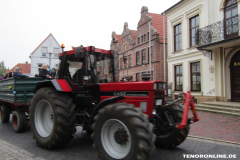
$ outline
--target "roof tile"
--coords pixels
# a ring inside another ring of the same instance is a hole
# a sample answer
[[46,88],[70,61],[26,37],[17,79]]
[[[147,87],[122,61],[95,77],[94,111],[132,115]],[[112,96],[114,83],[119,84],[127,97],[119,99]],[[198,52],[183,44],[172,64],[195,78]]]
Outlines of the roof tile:
[[23,72],[21,73],[26,74],[30,74],[31,70],[31,64],[27,63],[19,63],[12,68],[13,69],[8,70],[8,72],[14,72],[15,67],[21,68]]
[[[152,24],[153,28],[157,30],[159,34],[159,42],[162,43],[164,42],[163,39],[164,39],[163,32],[163,15],[159,14],[152,13],[148,13],[148,15],[152,17]],[[165,16],[165,43],[167,43],[167,17]]]

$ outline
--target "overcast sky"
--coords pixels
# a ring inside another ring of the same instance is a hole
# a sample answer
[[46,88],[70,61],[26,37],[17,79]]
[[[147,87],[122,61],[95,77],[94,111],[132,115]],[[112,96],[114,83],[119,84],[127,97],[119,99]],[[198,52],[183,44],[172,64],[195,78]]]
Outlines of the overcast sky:
[[97,48],[110,49],[111,37],[112,31],[114,31],[118,34],[122,34],[124,23],[128,21],[129,29],[136,30],[138,22],[140,18],[140,13],[142,6],[147,6],[150,13],[156,13],[160,14],[167,9],[178,2],[180,0],[101,0],[0,0],[0,62],[4,61],[6,67],[12,68],[18,63],[25,63],[25,61],[31,62],[29,56],[40,43],[51,33],[55,37],[59,44],[65,43],[66,49],[70,49],[70,46],[76,46],[81,44],[86,45],[92,45]]

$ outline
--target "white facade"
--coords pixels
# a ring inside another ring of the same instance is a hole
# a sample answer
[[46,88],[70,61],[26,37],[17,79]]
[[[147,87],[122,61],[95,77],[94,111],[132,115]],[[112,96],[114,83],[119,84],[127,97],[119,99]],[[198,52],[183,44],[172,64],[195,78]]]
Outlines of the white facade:
[[[53,36],[52,34],[49,34],[49,36],[34,50],[30,57],[31,57],[31,76],[34,76],[35,74],[39,74],[39,70],[43,64],[45,64],[49,65],[51,69],[53,68],[57,68],[59,62],[58,55],[61,51],[61,48],[59,44]],[[50,58],[49,56],[50,54]],[[52,64],[49,64],[50,63]]]
[[[198,103],[206,101],[231,101],[231,78],[229,66],[230,66],[230,62],[233,56],[240,48],[238,47],[240,43],[237,35],[236,40],[230,42],[223,38],[223,39],[217,42],[214,41],[214,34],[218,34],[216,30],[211,30],[211,35],[212,39],[210,43],[199,47],[202,49],[212,51],[212,61],[210,57],[210,52],[206,52],[209,56],[204,56],[203,52],[198,50],[199,46],[191,46],[190,42],[191,20],[194,17],[198,16],[199,20],[199,24],[198,29],[215,23],[219,21],[223,21],[225,13],[224,7],[226,2],[225,0],[186,0],[180,2],[164,12],[167,17],[168,43],[168,82],[172,83],[171,87],[173,96],[174,95],[192,90],[191,94],[196,98]],[[200,88],[196,91],[193,87],[193,81],[190,79],[194,79],[191,68],[191,64],[195,62],[200,62],[200,85],[199,83]],[[175,77],[177,77],[175,69],[178,64],[182,66],[182,89],[175,89],[180,87],[176,87],[176,82],[181,81]],[[176,39],[177,37],[178,31],[173,32],[180,23],[181,27],[181,32],[180,39],[181,43]],[[240,1],[236,0],[237,9],[238,15],[240,11]],[[176,50],[176,42],[179,43],[181,49]]]

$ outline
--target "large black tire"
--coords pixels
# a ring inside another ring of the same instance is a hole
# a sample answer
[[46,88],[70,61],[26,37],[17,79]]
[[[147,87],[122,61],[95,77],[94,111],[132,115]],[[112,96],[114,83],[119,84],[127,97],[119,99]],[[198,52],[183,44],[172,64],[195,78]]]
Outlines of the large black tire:
[[20,110],[16,109],[18,110],[15,110],[12,114],[12,125],[14,132],[18,133],[23,132],[26,128],[27,123],[27,119],[26,115],[24,111]]
[[1,111],[0,115],[2,124],[3,123],[5,123],[9,122],[10,116],[10,111],[11,113],[10,107],[6,105],[2,105],[0,108],[0,113]]
[[57,147],[61,147],[70,142],[73,137],[75,118],[76,120],[75,111],[75,105],[72,98],[66,95],[60,93],[51,88],[40,88],[36,93],[33,98],[31,102],[30,113],[30,122],[31,130],[33,134],[33,138],[35,139],[37,144],[44,148],[49,149]]
[[124,160],[144,160],[148,158],[152,154],[155,149],[155,145],[154,144],[156,137],[153,133],[153,126],[148,120],[148,116],[144,114],[138,109],[131,105],[123,103],[115,103],[102,108],[94,118],[94,124],[92,125],[93,133],[91,136],[94,140],[93,147],[97,149],[98,155],[102,160],[113,160],[117,159]]
[[[157,137],[157,139],[155,143],[157,148],[161,148],[168,149],[173,148],[179,145],[185,140],[188,135],[190,128],[188,123],[185,128],[181,129],[174,128],[170,130],[169,131],[169,132],[163,135]],[[183,111],[182,107],[181,106],[177,104],[174,104],[170,106],[169,107],[167,110],[175,123],[179,123],[180,124],[182,119]]]

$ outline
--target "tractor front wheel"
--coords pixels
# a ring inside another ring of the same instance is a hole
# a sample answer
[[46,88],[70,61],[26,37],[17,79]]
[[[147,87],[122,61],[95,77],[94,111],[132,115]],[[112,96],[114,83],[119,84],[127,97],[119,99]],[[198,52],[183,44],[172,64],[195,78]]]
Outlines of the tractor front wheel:
[[[180,129],[174,128],[170,129],[168,133],[166,133],[163,135],[158,136],[156,141],[155,143],[157,148],[161,148],[168,149],[173,148],[179,145],[185,140],[188,135],[190,128],[188,123],[185,127],[186,128]],[[174,123],[181,123],[183,112],[183,110],[181,106],[177,104],[174,104],[170,106],[169,107],[167,110],[169,114],[169,116],[173,119]]]
[[151,155],[155,148],[154,142],[156,137],[153,133],[153,124],[149,123],[147,115],[143,114],[140,110],[136,108],[132,105],[130,105],[123,103],[115,103],[117,104],[112,104],[102,108],[94,118],[94,123],[92,126],[93,131],[92,138],[94,139],[94,143],[93,147],[97,149],[98,154],[101,159],[106,160],[113,160],[117,159],[121,160],[136,159],[147,159]]

